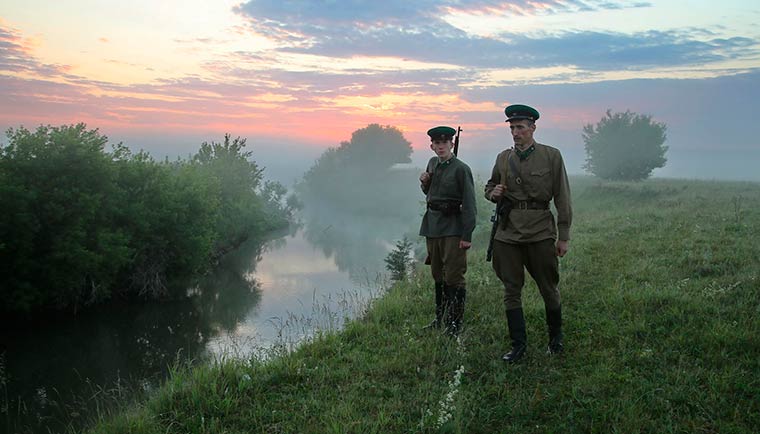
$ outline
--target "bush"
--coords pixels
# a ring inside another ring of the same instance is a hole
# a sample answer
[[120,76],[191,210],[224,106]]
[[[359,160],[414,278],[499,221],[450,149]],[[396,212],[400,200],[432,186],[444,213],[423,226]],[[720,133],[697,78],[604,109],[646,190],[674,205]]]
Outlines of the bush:
[[[248,237],[286,226],[295,202],[285,200],[286,189],[278,183],[262,182],[262,171],[244,150],[245,140],[226,137],[223,143],[204,143],[194,159],[157,162],[144,152],[134,154],[120,144],[114,145],[111,153],[104,151],[108,139],[96,130],[87,130],[84,124],[56,127],[42,126],[33,132],[23,128],[8,131],[9,144],[0,146],[0,251],[0,312],[22,313],[45,310],[74,310],[105,301],[114,296],[157,298],[172,296],[167,284],[173,278],[192,276],[207,269],[220,254],[238,245]],[[184,288],[178,288],[179,294],[185,295]]]
[[27,311],[38,306],[56,307],[76,306],[106,299],[119,269],[127,263],[132,253],[126,243],[128,236],[120,225],[114,224],[113,217],[121,205],[117,199],[117,181],[110,156],[102,152],[107,140],[95,130],[86,130],[84,124],[57,127],[40,127],[33,132],[23,128],[8,131],[9,145],[0,148],[0,199],[4,210],[0,217],[0,276],[1,297],[9,310]]

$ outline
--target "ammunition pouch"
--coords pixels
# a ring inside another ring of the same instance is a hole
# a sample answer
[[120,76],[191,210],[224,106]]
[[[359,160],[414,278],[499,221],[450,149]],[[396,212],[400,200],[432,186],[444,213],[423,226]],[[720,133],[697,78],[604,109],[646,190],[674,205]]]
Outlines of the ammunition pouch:
[[457,201],[433,201],[427,203],[427,208],[436,211],[440,211],[444,216],[448,216],[461,214],[461,202]]

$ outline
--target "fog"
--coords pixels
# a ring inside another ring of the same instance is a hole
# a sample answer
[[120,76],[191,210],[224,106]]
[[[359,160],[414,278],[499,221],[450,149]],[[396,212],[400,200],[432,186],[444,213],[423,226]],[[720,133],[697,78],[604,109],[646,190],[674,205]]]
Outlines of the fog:
[[[754,148],[738,148],[725,145],[715,149],[689,149],[666,142],[669,148],[666,154],[667,162],[664,167],[654,170],[652,177],[710,180],[743,181],[760,182],[760,145]],[[264,141],[259,142],[249,139],[247,149],[252,151],[254,160],[265,169],[265,179],[278,181],[290,189],[314,163],[327,146],[319,147],[312,144],[303,144],[292,142],[268,143]],[[203,141],[220,141],[224,137],[182,137],[178,138],[126,137],[109,137],[112,143],[121,141],[133,150],[144,149],[157,159],[187,157],[195,153]],[[463,135],[460,158],[471,166],[475,176],[487,179],[498,152],[511,146],[506,137],[488,143],[483,139],[473,142]],[[550,139],[544,139],[538,131],[535,136],[539,142],[554,146],[561,150],[569,175],[589,175],[582,168],[586,157],[580,137],[567,136],[564,141],[559,134],[552,134]],[[413,166],[421,171],[432,154],[426,144],[414,143],[415,149],[411,156]],[[413,190],[417,185],[410,185]]]
[[[749,181],[760,182],[760,171],[757,166],[760,162],[760,149],[731,150],[722,152],[718,150],[713,151],[701,150],[676,149],[670,148],[666,153],[667,163],[663,168],[655,169],[651,176],[655,178],[670,178],[731,181]],[[463,155],[460,157],[470,165],[474,173],[486,178],[490,173],[497,154],[502,149],[495,149],[491,152],[478,151],[475,155]],[[572,175],[590,175],[582,167],[586,158],[585,151],[581,148],[572,148],[566,149],[561,146],[553,145],[559,148],[562,153],[568,173]],[[430,155],[419,153],[414,153],[413,160],[416,166],[423,167]]]

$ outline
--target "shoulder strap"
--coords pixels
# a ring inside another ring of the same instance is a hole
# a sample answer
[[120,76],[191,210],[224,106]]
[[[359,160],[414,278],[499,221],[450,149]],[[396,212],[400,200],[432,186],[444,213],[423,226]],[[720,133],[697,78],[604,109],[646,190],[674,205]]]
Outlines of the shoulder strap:
[[435,173],[436,163],[435,157],[434,157],[429,160],[426,168],[426,172],[430,173],[432,175]]
[[[512,156],[515,153],[511,150],[510,149],[507,155],[508,167],[508,171],[514,172],[515,176],[515,181],[518,185],[522,186],[522,180],[518,173],[520,173],[518,168]],[[506,179],[505,182],[506,184]]]

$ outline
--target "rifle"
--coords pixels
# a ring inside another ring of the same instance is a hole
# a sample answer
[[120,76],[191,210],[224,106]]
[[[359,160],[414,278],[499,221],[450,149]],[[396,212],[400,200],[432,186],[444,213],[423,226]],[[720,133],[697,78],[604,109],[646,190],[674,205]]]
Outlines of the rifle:
[[[458,152],[460,139],[460,134],[462,130],[460,125],[459,127],[458,125],[457,131],[454,142],[453,153],[456,156],[458,156]],[[431,264],[431,260],[429,254],[425,257],[424,263],[425,265],[429,265]]]
[[[508,200],[505,196],[503,196],[497,203],[493,214],[491,218],[493,224],[490,236],[488,248],[487,250],[486,261],[490,262],[492,257],[492,253],[495,235],[502,220],[507,218],[512,208],[512,202]],[[519,174],[519,171],[516,166],[513,159],[508,155],[507,157],[509,169],[515,174]],[[517,175],[516,182],[519,187],[522,183],[521,178]]]
[[493,215],[491,217],[492,227],[490,235],[486,258],[487,263],[491,261],[495,235],[502,220],[508,217],[509,212],[511,211],[511,202],[503,197],[496,205]]
[[460,134],[462,130],[460,125],[457,129],[457,133],[455,137],[453,150],[453,154],[456,156],[458,155],[458,151],[460,138]]
[[490,234],[486,257],[486,261],[490,262],[492,258],[492,253],[495,235],[498,229],[499,223],[499,209],[501,202],[500,200],[494,209],[494,211],[490,219],[492,223],[492,226]]

